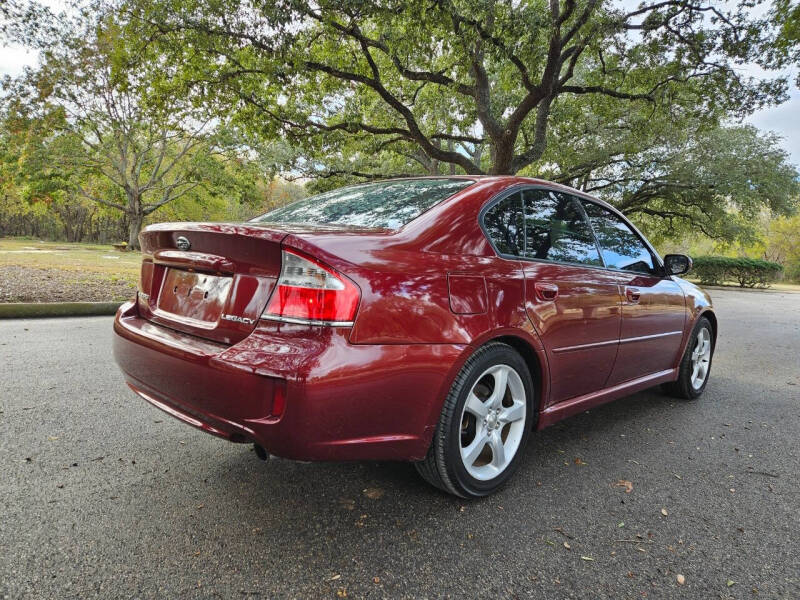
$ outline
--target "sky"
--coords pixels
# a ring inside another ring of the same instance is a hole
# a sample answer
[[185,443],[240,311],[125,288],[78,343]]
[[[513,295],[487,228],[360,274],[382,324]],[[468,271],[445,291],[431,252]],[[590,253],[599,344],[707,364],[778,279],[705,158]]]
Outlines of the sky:
[[[789,155],[792,163],[800,168],[800,90],[794,84],[798,70],[796,68],[787,73],[791,84],[788,101],[778,106],[768,108],[758,111],[746,118],[745,122],[750,123],[763,130],[775,132],[782,137],[782,145]],[[21,47],[11,46],[0,46],[0,76],[20,74],[25,67],[35,65],[38,58],[38,54]],[[57,12],[64,9],[66,5],[66,0],[46,0],[42,1]],[[640,0],[621,0],[621,5],[638,5]],[[759,69],[743,68],[744,73],[759,74]]]

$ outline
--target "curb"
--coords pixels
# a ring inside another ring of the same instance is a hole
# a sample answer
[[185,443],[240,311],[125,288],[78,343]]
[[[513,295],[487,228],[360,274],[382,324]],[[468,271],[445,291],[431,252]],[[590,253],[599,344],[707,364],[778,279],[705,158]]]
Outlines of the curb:
[[123,302],[60,302],[58,303],[0,303],[0,319],[9,318],[32,318],[86,316],[114,315],[119,307]]
[[800,290],[791,290],[772,287],[762,288],[757,288],[741,287],[737,285],[702,285],[697,282],[690,282],[703,289],[714,290],[731,291],[751,293],[799,293]]

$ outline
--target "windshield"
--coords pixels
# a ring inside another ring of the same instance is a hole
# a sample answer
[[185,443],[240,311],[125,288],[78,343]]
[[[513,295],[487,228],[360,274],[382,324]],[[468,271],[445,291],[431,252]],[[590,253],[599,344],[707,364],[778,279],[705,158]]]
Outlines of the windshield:
[[396,180],[349,186],[297,201],[254,218],[252,222],[331,224],[398,229],[438,203],[474,183],[472,180],[448,178]]

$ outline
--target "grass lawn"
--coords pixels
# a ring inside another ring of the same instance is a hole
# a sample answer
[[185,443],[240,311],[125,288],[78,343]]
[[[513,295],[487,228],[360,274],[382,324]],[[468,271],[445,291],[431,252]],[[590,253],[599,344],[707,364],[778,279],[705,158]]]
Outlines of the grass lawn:
[[135,294],[141,260],[138,252],[118,252],[109,245],[51,242],[19,238],[0,238],[0,302],[112,301],[128,299]]
[[724,284],[717,286],[702,286],[699,281],[691,278],[688,280],[701,287],[708,287],[709,289],[720,288],[728,288],[747,291],[770,291],[793,292],[800,292],[800,284],[788,282],[772,282],[768,288],[751,288],[741,287],[736,281],[725,282]]

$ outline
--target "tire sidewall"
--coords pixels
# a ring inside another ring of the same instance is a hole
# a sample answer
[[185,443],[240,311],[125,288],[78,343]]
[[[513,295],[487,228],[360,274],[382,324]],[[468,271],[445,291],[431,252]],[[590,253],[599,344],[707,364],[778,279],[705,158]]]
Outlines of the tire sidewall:
[[[712,326],[709,320],[704,317],[700,317],[697,322],[694,328],[681,365],[681,376],[688,396],[692,399],[698,398],[704,391],[709,381],[713,364],[715,345],[715,340]],[[691,356],[697,341],[698,332],[705,327],[709,332],[711,340],[711,352],[706,376],[702,384],[698,389],[694,387],[691,380],[692,366]]]
[[[446,452],[449,458],[446,462],[448,466],[448,475],[468,496],[479,497],[489,495],[500,487],[511,477],[518,466],[531,432],[536,406],[532,378],[527,365],[520,355],[511,347],[498,345],[470,365],[467,377],[461,381],[461,388],[457,390],[458,398],[453,410],[446,434]],[[522,439],[511,462],[501,474],[490,480],[479,480],[468,474],[461,457],[461,417],[468,395],[480,376],[489,368],[501,364],[506,365],[514,369],[521,378],[526,396],[526,413]]]

